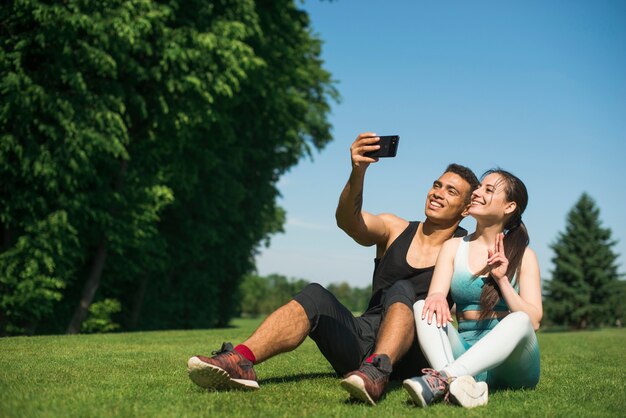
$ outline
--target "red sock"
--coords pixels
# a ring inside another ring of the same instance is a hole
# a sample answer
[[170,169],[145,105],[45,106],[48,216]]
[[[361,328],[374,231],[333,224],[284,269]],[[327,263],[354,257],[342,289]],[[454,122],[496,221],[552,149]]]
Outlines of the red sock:
[[240,344],[235,347],[234,346],[234,350],[241,354],[241,355],[253,363],[257,362],[256,361],[256,358],[252,351],[245,345],[244,344]]
[[365,360],[366,363],[372,363],[374,357],[375,357],[379,354],[375,353],[374,353]]

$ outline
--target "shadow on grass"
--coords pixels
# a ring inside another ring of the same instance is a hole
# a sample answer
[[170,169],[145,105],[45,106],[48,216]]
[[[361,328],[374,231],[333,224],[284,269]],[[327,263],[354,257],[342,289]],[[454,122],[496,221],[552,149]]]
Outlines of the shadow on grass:
[[[391,380],[388,384],[384,392],[381,396],[377,403],[382,402],[387,396],[391,392],[399,390],[404,390],[401,380]],[[344,400],[342,403],[346,405],[357,404],[366,404],[368,403],[350,396],[349,398]],[[410,399],[405,403],[409,406],[416,406]]]
[[288,383],[300,381],[306,379],[318,379],[332,377],[338,377],[337,373],[327,372],[325,373],[308,373],[289,375],[285,376],[260,379],[258,381],[259,384],[284,383]]

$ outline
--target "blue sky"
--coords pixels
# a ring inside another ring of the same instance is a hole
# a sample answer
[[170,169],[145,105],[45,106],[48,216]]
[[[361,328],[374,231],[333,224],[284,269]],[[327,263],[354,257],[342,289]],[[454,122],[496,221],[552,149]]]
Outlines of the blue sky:
[[[469,166],[479,175],[496,165],[514,173],[525,182],[531,199],[523,218],[530,232],[531,247],[537,252],[543,277],[548,279],[553,268],[550,245],[565,228],[566,215],[584,191],[591,195],[599,207],[603,226],[612,229],[622,273],[626,271],[626,191],[623,183],[626,178],[626,1],[481,1],[463,2],[316,0],[300,4],[310,14],[313,30],[324,42],[322,56],[343,97],[330,114],[334,141],[311,159],[303,160],[280,180],[281,204],[287,211],[286,233],[273,236],[270,248],[262,248],[256,262],[259,275],[276,273],[326,284],[344,281],[359,287],[369,284],[372,276],[374,248],[361,247],[335,226],[334,210],[350,171],[349,145],[360,132],[371,131],[381,134],[398,134],[401,138],[397,157],[370,166],[365,180],[364,209],[373,213],[390,212],[410,220],[423,220],[426,193],[433,182],[451,161]],[[469,218],[460,224],[471,231],[475,223]]]

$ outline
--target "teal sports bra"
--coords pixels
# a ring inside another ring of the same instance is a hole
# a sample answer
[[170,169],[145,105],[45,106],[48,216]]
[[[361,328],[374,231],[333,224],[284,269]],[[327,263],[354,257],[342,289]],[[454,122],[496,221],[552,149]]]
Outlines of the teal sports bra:
[[[458,312],[467,311],[480,311],[480,296],[487,276],[475,276],[470,272],[468,264],[469,248],[469,241],[470,235],[462,238],[456,253],[454,260],[454,271],[451,283],[451,293],[453,300],[456,304],[456,309]],[[509,311],[509,308],[504,300],[500,298],[493,310],[498,312],[505,311]],[[514,275],[512,283],[515,290],[520,293]]]

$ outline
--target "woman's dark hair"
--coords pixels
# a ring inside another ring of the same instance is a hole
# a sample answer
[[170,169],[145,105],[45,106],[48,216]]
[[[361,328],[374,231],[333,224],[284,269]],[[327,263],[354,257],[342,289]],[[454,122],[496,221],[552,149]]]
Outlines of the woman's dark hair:
[[[485,172],[482,177],[483,178],[490,174],[497,174],[501,176],[504,181],[507,202],[516,202],[516,208],[514,212],[510,214],[504,226],[504,241],[505,255],[509,261],[509,265],[506,274],[510,282],[519,271],[525,250],[529,243],[529,238],[527,230],[522,220],[522,215],[528,203],[528,195],[526,187],[520,179],[509,172],[497,168]],[[483,319],[487,318],[501,297],[501,293],[493,277],[490,276],[483,287],[480,300],[481,312],[479,319]]]

